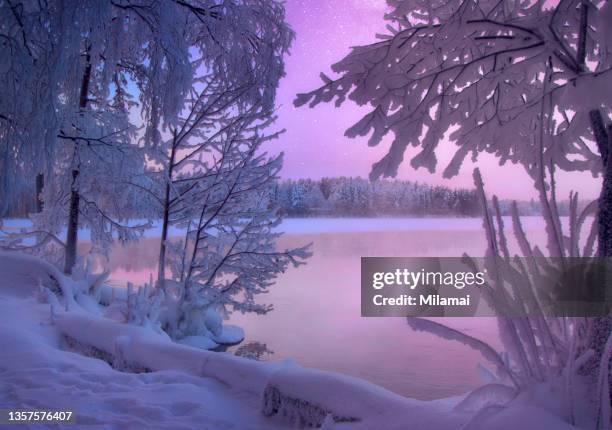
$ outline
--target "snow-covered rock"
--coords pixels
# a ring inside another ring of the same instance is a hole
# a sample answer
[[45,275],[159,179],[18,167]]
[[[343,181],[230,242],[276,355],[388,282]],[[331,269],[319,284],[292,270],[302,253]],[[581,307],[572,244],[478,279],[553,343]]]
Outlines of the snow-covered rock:
[[205,336],[188,336],[180,340],[176,341],[181,344],[198,348],[206,350],[210,350],[218,347],[220,345],[209,337]]
[[0,259],[2,266],[2,285],[1,294],[19,297],[33,297],[34,293],[39,289],[39,286],[46,288],[57,294],[63,294],[69,287],[64,279],[64,275],[52,265],[32,256],[20,253],[0,251]]
[[228,325],[221,326],[221,331],[216,335],[212,336],[214,341],[220,344],[230,345],[237,344],[243,341],[245,337],[244,331],[241,327],[233,325]]

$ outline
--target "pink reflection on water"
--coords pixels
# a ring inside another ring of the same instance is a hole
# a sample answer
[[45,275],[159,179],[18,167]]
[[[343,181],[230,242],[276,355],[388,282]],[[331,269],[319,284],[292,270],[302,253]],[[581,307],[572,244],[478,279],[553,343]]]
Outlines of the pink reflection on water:
[[[462,393],[481,384],[476,368],[482,360],[479,354],[456,342],[442,340],[426,333],[417,333],[408,328],[403,318],[361,318],[360,313],[360,256],[460,256],[465,252],[473,256],[483,256],[485,239],[481,226],[471,220],[455,220],[459,225],[449,225],[448,229],[400,231],[327,233],[319,234],[287,234],[280,239],[278,247],[291,247],[313,242],[314,255],[305,266],[289,270],[278,278],[277,284],[266,294],[260,296],[260,301],[273,304],[275,310],[264,316],[234,314],[229,321],[245,328],[247,335],[246,342],[254,341],[265,343],[274,353],[270,360],[294,359],[304,366],[336,371],[364,378],[403,395],[424,399],[438,398]],[[138,284],[146,283],[155,269],[159,239],[145,238],[137,244],[116,248],[110,257],[111,279],[124,285],[128,281]],[[442,321],[499,346],[496,323],[493,318],[447,318]],[[544,239],[542,225],[532,222],[527,227],[530,238],[542,244]],[[515,241],[510,237],[510,247],[516,249]]]

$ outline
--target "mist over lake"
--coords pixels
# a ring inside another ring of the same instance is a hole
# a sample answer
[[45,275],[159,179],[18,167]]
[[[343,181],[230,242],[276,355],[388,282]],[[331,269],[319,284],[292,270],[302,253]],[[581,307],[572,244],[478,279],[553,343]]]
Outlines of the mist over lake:
[[[461,256],[464,252],[474,257],[483,256],[486,242],[481,218],[291,218],[284,221],[278,229],[286,232],[278,242],[279,248],[299,246],[312,241],[314,253],[306,265],[296,269],[290,268],[278,278],[276,285],[260,301],[274,305],[274,310],[265,315],[232,313],[229,322],[245,328],[246,338],[241,344],[228,348],[233,354],[242,347],[261,348],[263,343],[271,353],[263,352],[261,359],[273,361],[292,359],[304,366],[336,371],[363,378],[403,395],[421,399],[440,398],[460,394],[483,384],[476,367],[483,361],[478,353],[456,342],[442,340],[428,333],[413,332],[402,318],[362,318],[360,314],[360,257],[365,256]],[[158,240],[153,229],[141,242],[123,247],[118,245],[113,248],[108,264],[111,271],[110,282],[120,286],[130,281],[137,285],[147,282],[157,269],[157,252]],[[500,345],[495,318],[445,318],[444,322],[469,334],[486,340],[495,346]],[[542,246],[545,239],[543,221],[538,217],[524,217],[523,222],[530,240]],[[513,237],[509,237],[511,249],[517,248]]]

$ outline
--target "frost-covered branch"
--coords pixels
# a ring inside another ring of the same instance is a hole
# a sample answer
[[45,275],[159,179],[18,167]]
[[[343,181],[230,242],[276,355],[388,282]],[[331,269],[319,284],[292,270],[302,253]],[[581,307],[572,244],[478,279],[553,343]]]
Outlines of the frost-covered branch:
[[[376,145],[388,134],[394,135],[388,154],[372,167],[372,178],[395,175],[408,147],[422,148],[411,160],[412,167],[425,167],[432,171],[437,165],[435,150],[445,135],[457,146],[456,154],[443,173],[448,177],[455,175],[465,157],[470,153],[475,159],[481,151],[494,153],[502,163],[509,161],[529,165],[534,158],[530,139],[541,115],[539,107],[545,101],[547,105],[546,116],[552,119],[550,134],[554,139],[546,141],[545,156],[565,170],[590,170],[595,173],[600,171],[599,157],[590,147],[576,144],[576,140],[591,140],[585,107],[603,105],[609,115],[609,99],[604,95],[609,77],[600,73],[610,67],[603,24],[609,8],[601,2],[593,3],[578,0],[561,2],[549,9],[542,3],[509,5],[496,1],[460,2],[456,1],[442,2],[443,6],[435,7],[418,0],[405,0],[394,3],[395,9],[387,18],[399,27],[383,37],[383,41],[352,49],[350,54],[331,68],[341,76],[333,80],[322,74],[324,86],[296,97],[296,106],[334,101],[339,105],[349,99],[357,104],[371,106],[371,111],[345,133],[350,137],[370,135],[369,145]],[[552,73],[546,78],[546,68],[552,68]],[[578,92],[589,92],[589,96],[578,96]],[[556,112],[572,112],[561,117]],[[526,150],[515,151],[517,144]]]

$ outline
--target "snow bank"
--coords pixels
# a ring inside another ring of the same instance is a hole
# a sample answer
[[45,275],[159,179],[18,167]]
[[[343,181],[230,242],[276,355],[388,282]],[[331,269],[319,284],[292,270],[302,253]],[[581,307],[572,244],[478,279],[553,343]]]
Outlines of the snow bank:
[[356,378],[331,372],[293,367],[278,370],[271,375],[264,393],[264,414],[269,415],[280,414],[288,418],[296,426],[321,426],[326,419],[338,423],[353,423],[360,428],[393,428],[401,423],[409,424],[415,428],[453,429],[469,418],[466,414],[454,413],[450,410],[450,405],[443,402],[425,402],[402,397],[387,390]]
[[273,367],[260,362],[245,359],[228,354],[208,351],[175,343],[167,335],[156,333],[144,327],[117,322],[83,312],[63,312],[56,315],[55,323],[62,334],[86,346],[92,346],[113,356],[131,366],[150,369],[154,371],[173,369],[178,369],[195,375],[211,377],[233,387],[239,387],[258,394],[262,391]]
[[33,256],[21,253],[0,251],[0,292],[5,295],[21,297],[33,297],[40,287],[45,287],[57,294],[63,294],[68,291],[69,285],[66,281],[64,276],[56,267]]
[[263,411],[266,416],[280,415],[292,422],[307,425],[321,425],[327,414],[331,414],[335,422],[353,422],[361,428],[370,428],[380,422],[395,423],[398,416],[410,415],[410,422],[435,424],[435,429],[451,429],[460,421],[466,421],[469,416],[461,413],[453,413],[448,405],[441,410],[438,404],[407,399],[362,380],[334,373],[302,368],[296,365],[264,363],[238,357],[225,353],[213,352],[174,343],[167,336],[155,333],[143,327],[116,322],[89,313],[69,311],[56,315],[55,323],[62,334],[84,346],[90,346],[112,356],[114,361],[125,363],[128,368],[147,369],[158,371],[179,369],[194,375],[213,378],[234,389],[239,389],[258,396],[264,392]]
[[[209,428],[259,428],[280,427],[282,420],[264,417],[282,417],[292,425],[313,426],[325,425],[325,429],[376,430],[423,429],[433,430],[542,429],[568,430],[574,428],[560,420],[553,409],[540,407],[533,399],[514,401],[504,407],[499,405],[500,393],[495,389],[478,413],[473,412],[475,402],[469,400],[456,409],[457,400],[421,401],[405,398],[362,380],[330,372],[302,368],[292,363],[277,364],[254,361],[224,353],[213,352],[175,343],[166,335],[151,328],[116,321],[87,311],[76,302],[69,310],[59,309],[50,315],[48,305],[34,301],[38,282],[56,282],[66,290],[79,287],[51,266],[35,258],[16,254],[0,254],[0,344],[12,346],[0,351],[0,373],[14,394],[9,399],[0,389],[0,403],[12,407],[31,405],[35,408],[74,409],[93,426],[109,418],[104,428],[179,428],[171,424],[187,414],[191,429],[196,423]],[[102,362],[60,350],[62,339],[81,353],[85,352],[112,364],[121,363],[117,368],[154,373],[130,374],[115,371]],[[121,409],[121,405],[128,405],[110,419],[107,412]],[[201,407],[206,411],[206,421],[196,421],[202,416]],[[143,389],[152,398],[143,400]],[[35,399],[34,403],[17,399]],[[24,394],[32,386],[35,390]],[[180,402],[175,396],[184,396]],[[171,419],[160,425],[162,419]],[[224,426],[217,425],[221,418]]]
[[380,423],[387,423],[392,427],[409,417],[410,422],[431,425],[436,429],[454,429],[457,423],[467,421],[469,414],[453,413],[449,405],[407,399],[362,380],[334,373],[302,368],[296,365],[264,363],[238,357],[225,353],[213,352],[174,343],[166,336],[154,333],[146,328],[116,322],[82,312],[71,311],[57,314],[55,323],[61,333],[81,345],[93,347],[113,357],[112,361],[124,363],[128,368],[158,371],[179,369],[193,375],[213,378],[233,389],[240,389],[258,397],[263,393],[263,411],[266,416],[280,415],[293,424],[320,426],[329,413],[335,422],[353,423],[355,429],[380,427]]
[[258,430],[288,429],[280,420],[271,420],[260,413],[258,397],[233,389],[211,378],[190,375],[180,370],[170,370],[148,373],[118,372],[103,361],[61,349],[62,340],[56,325],[50,324],[49,306],[33,299],[8,296],[0,289],[0,345],[4,346],[0,351],[0,407],[23,410],[70,410],[75,412],[76,424],[64,426],[38,425],[15,427],[16,428],[117,429],[178,430],[207,429],[221,430],[240,429]]

